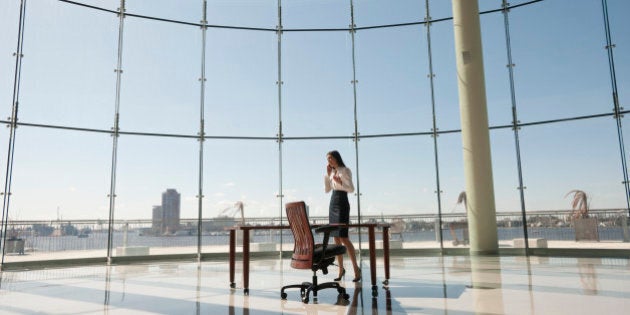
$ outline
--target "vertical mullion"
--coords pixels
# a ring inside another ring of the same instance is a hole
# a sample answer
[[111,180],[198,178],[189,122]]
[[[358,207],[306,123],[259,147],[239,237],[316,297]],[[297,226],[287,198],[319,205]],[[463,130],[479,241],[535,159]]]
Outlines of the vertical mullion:
[[427,41],[428,58],[429,68],[429,77],[432,112],[432,133],[434,148],[434,158],[436,177],[436,193],[438,208],[438,224],[439,229],[438,240],[440,244],[440,248],[443,249],[442,224],[441,188],[439,166],[438,143],[437,139],[438,135],[438,132],[436,116],[435,103],[434,80],[435,75],[433,71],[431,37],[430,26],[431,28],[431,21],[429,0],[425,1],[426,12],[425,21]]
[[[282,165],[283,159],[282,149],[283,137],[282,114],[282,87],[283,83],[282,78],[282,58],[281,60],[282,38],[283,27],[282,24],[282,5],[281,0],[278,0],[277,5],[278,19],[278,23],[276,32],[277,36],[277,67],[278,71],[277,76],[278,108],[278,132],[277,136],[278,150],[278,162],[279,170],[278,174],[279,178],[279,188],[277,197],[279,198],[279,213],[280,225],[282,225],[283,217],[283,163]],[[280,233],[280,245],[279,254],[282,258],[283,237],[283,233]]]
[[6,247],[6,237],[8,230],[8,219],[10,204],[12,177],[12,171],[15,148],[17,121],[18,121],[19,93],[21,77],[21,68],[23,56],[24,31],[26,7],[26,0],[22,0],[20,6],[20,12],[17,45],[16,51],[14,54],[16,58],[15,64],[13,88],[12,111],[9,127],[9,141],[7,153],[7,158],[4,191],[2,192],[3,198],[3,205],[0,232],[2,236],[0,243],[2,249],[0,265],[0,271],[4,262]]
[[[358,127],[357,104],[357,90],[356,67],[355,40],[356,28],[354,16],[354,7],[353,0],[350,0],[350,21],[349,30],[351,38],[352,68],[352,81],[353,95],[354,127],[353,140],[355,145],[356,181],[356,191],[355,191],[357,203],[357,217],[358,223],[361,223],[361,199],[359,157],[359,147],[358,143],[360,139]],[[362,234],[358,232],[359,252],[359,256],[362,256],[361,252]]]
[[116,80],[115,109],[114,126],[112,129],[112,135],[113,139],[112,144],[112,156],[110,182],[109,205],[108,231],[107,254],[108,263],[111,263],[112,259],[112,252],[113,240],[115,203],[116,191],[117,152],[118,148],[119,128],[120,98],[122,74],[122,59],[124,26],[125,10],[125,0],[120,0],[120,6],[118,9],[119,24],[118,45],[117,57]]
[[205,131],[205,114],[204,110],[205,102],[205,84],[206,80],[205,71],[205,59],[207,28],[207,1],[203,0],[201,35],[202,44],[201,51],[201,76],[199,80],[200,82],[200,122],[198,138],[199,142],[198,190],[197,199],[198,197],[198,211],[197,234],[197,255],[199,260],[201,259],[202,237],[202,226],[203,204],[203,163],[204,153]]
[[525,252],[527,256],[529,253],[529,248],[527,222],[526,212],[524,191],[526,187],[524,186],[523,181],[522,167],[520,147],[519,130],[519,122],[517,114],[517,110],[515,93],[513,69],[514,65],[511,52],[511,41],[509,25],[509,5],[506,0],[502,0],[502,4],[504,17],[504,27],[506,42],[507,61],[508,61],[507,67],[508,69],[511,101],[512,113],[512,126],[514,132],[515,146],[519,187],[522,220],[523,224],[523,236],[525,240]]

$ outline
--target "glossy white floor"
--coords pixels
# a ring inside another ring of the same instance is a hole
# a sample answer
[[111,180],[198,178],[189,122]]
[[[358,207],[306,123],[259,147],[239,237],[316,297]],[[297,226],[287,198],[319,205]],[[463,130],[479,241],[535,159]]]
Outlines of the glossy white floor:
[[[338,303],[336,290],[319,291],[318,303],[303,304],[299,299],[299,291],[289,291],[287,300],[281,300],[279,292],[282,285],[310,280],[311,272],[291,269],[287,259],[259,259],[251,262],[250,296],[243,295],[242,282],[237,283],[237,290],[229,289],[228,262],[158,262],[146,264],[111,266],[89,266],[55,269],[2,272],[0,284],[0,314],[295,314],[600,314],[627,314],[630,309],[630,260],[602,258],[492,257],[392,257],[389,288],[378,287],[378,296],[373,299],[369,278],[368,260],[363,260],[363,285],[356,285],[350,280],[353,276],[351,271],[341,283],[346,286],[350,299],[345,303]],[[338,270],[334,267],[328,275],[319,275],[320,282],[333,280]],[[379,282],[383,280],[383,270],[379,267],[378,274]],[[237,278],[242,276],[237,266]]]

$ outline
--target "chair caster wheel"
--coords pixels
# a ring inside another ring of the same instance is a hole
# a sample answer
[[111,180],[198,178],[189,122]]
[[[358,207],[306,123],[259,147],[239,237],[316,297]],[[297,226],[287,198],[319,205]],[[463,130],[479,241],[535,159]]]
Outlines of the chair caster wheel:
[[304,297],[302,300],[302,301],[304,304],[308,304],[309,302],[309,298],[308,297]]
[[287,296],[288,295],[284,292],[281,293],[281,298],[282,300],[286,300]]
[[244,295],[249,295],[249,289],[244,289]]
[[349,297],[349,295],[344,293],[345,294],[340,294],[338,297],[338,299],[349,300],[350,295]]
[[236,289],[236,284],[234,283],[230,283],[230,288],[234,289],[235,287]]
[[373,287],[372,290],[372,295],[373,297],[377,297],[378,295],[378,289],[377,287]]

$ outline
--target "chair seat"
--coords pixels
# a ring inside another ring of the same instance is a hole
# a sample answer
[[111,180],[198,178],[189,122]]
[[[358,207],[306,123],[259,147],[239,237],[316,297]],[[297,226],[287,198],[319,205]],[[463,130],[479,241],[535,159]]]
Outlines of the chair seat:
[[324,253],[323,248],[324,247],[318,246],[317,245],[313,252],[313,261],[315,262],[319,261],[323,258],[332,257],[339,255],[345,254],[346,252],[346,247],[342,245],[332,244],[331,244],[326,247],[326,251]]

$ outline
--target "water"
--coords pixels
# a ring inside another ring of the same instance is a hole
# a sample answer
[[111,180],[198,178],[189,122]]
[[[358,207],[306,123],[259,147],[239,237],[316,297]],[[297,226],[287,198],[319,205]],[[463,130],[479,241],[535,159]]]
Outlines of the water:
[[[27,250],[31,248],[37,251],[92,250],[107,249],[107,233],[93,233],[85,238],[72,236],[25,237]],[[140,236],[130,230],[127,236],[127,246],[169,247],[197,246],[197,236]],[[570,241],[575,240],[575,234],[572,227],[561,227],[557,228],[528,228],[529,238],[544,238],[548,240],[563,240]],[[429,230],[425,231],[403,232],[402,237],[405,242],[423,242],[432,241],[437,242],[435,231]],[[251,242],[268,243],[280,243],[280,235],[277,230],[272,231],[257,231],[251,238]],[[623,239],[623,233],[621,228],[599,228],[599,236],[601,241],[619,241]],[[512,240],[516,238],[523,238],[523,228],[516,227],[514,228],[498,228],[498,240]],[[201,236],[202,245],[229,245],[229,235],[225,234]],[[113,248],[125,245],[123,232],[114,232]],[[282,240],[285,244],[293,242],[292,236],[289,230],[284,230]],[[449,230],[445,228],[442,232],[445,243],[453,240]],[[353,242],[359,242],[359,234],[351,234],[350,237]],[[369,239],[367,233],[362,233],[361,242],[365,242]],[[456,233],[458,239],[463,240],[462,230],[458,229]],[[381,239],[382,234],[377,231],[376,236],[377,240]],[[397,240],[398,235],[392,237]]]

